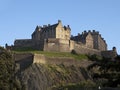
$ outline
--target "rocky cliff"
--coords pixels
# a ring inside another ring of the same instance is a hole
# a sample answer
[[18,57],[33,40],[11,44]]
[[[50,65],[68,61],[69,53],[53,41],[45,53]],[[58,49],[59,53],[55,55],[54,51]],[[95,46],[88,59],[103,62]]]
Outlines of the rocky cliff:
[[[76,83],[76,84],[85,81],[91,81],[91,78],[86,68],[86,67],[93,62],[86,60],[76,60],[72,58],[67,57],[61,58],[63,57],[45,57],[47,56],[36,54],[38,55],[26,54],[22,54],[20,55],[16,55],[16,63],[19,67],[19,69],[17,71],[17,76],[21,83],[22,89],[27,90],[52,90],[63,85],[66,85]],[[25,62],[27,66],[26,68],[25,66]],[[28,61],[30,61],[29,63],[28,65]],[[34,61],[31,61],[32,60]]]

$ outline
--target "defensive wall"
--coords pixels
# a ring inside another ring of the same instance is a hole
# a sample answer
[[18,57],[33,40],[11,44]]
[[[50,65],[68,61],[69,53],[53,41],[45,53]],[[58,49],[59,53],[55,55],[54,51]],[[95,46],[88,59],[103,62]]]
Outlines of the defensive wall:
[[[12,55],[15,57],[13,57],[15,61],[16,64],[20,70],[23,70],[28,67],[32,64],[34,63],[47,64],[51,64],[55,65],[58,64],[56,65],[62,64],[68,66],[73,65],[77,66],[81,66],[85,67],[92,63],[91,61],[85,60],[80,61],[82,60],[75,60],[74,58],[70,57],[48,57],[42,54],[38,54],[24,53],[18,53],[20,54],[16,54]],[[84,48],[83,50],[83,47],[78,47],[79,49],[82,48],[80,49],[85,51],[80,51],[81,54],[84,54],[85,52],[89,54],[89,55],[92,53],[88,53],[91,51],[95,53],[92,54],[97,53],[99,54],[97,55],[101,54],[103,57],[108,58],[113,58],[113,59],[117,56],[117,52],[113,51],[115,50],[104,51],[100,52],[95,50],[90,49],[89,52],[85,50],[88,50],[88,48]],[[78,49],[76,48],[75,47],[76,51],[76,53]]]
[[85,45],[81,45],[76,43],[74,45],[74,49],[76,53],[83,54],[91,55],[95,54],[101,56],[101,51],[94,49],[90,49],[92,48],[85,47]]
[[29,48],[39,50],[43,50],[44,46],[44,41],[40,40],[26,39],[21,40],[23,39],[19,39],[15,40],[14,44],[15,43],[13,47],[11,48],[16,49]]
[[107,50],[109,51],[102,51],[101,54],[103,57],[110,58],[115,58],[117,56],[117,52],[116,52],[112,50]]
[[50,38],[52,39],[48,38],[50,39],[46,39],[44,43],[44,51],[50,51],[63,52],[70,52],[70,41],[65,39],[56,39]]
[[77,66],[81,66],[85,67],[92,63],[91,61],[85,60],[75,60],[74,58],[70,57],[48,57],[41,54],[34,54],[34,58],[33,63],[37,63],[46,64],[58,65],[62,64],[68,66],[74,65]]
[[14,54],[13,57],[17,66],[16,70],[17,69],[23,70],[28,67],[30,67],[28,66],[32,64],[34,59],[34,55],[30,53],[21,53],[19,54]]
[[93,62],[86,60],[75,60],[74,58],[70,57],[48,57],[42,54],[37,54],[25,53],[21,54],[23,53],[19,54],[14,54],[14,56],[15,62],[17,66],[17,70],[23,70],[33,64],[37,64],[35,63],[42,64],[57,65],[63,64],[63,65],[67,66],[71,66],[72,65],[86,67]]
[[31,48],[37,50],[45,51],[52,52],[50,51],[57,52],[72,52],[74,50],[76,53],[81,54],[85,54],[92,55],[94,54],[106,57],[108,57],[106,58],[116,56],[116,51],[113,52],[113,50],[101,51],[97,49],[89,48],[84,44],[80,42],[72,41],[74,40],[60,39],[53,38],[49,38],[47,39],[43,40],[45,41],[37,40],[31,40],[33,39],[29,40],[31,39],[22,40],[18,40],[18,43],[16,39],[15,45],[17,46],[13,46],[13,49],[18,48],[18,49],[21,48]]
[[76,53],[81,54],[87,54],[91,55],[94,54],[101,55],[101,52],[98,50],[86,47],[86,45],[81,43],[76,42],[72,40],[58,39],[54,39],[50,38],[52,39],[46,39],[44,43],[44,51],[50,51],[65,52],[71,52],[73,49]]

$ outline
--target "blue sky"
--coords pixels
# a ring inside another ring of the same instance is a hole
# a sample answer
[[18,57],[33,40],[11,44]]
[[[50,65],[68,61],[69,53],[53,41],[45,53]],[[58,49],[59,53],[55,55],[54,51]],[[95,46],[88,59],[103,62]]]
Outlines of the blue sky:
[[73,35],[77,35],[77,33],[82,33],[82,31],[87,30],[95,30],[100,32],[106,41],[108,45],[108,49],[110,49],[114,46],[116,46],[119,53],[120,51],[120,42],[119,38],[120,34],[120,0],[0,0],[0,45],[4,46],[7,42],[9,45],[13,44],[15,39],[22,39],[31,38],[31,35],[34,30],[36,26],[36,25],[53,24],[57,23],[58,19],[60,19],[62,21],[63,25],[70,25],[71,29],[72,29],[71,34]]

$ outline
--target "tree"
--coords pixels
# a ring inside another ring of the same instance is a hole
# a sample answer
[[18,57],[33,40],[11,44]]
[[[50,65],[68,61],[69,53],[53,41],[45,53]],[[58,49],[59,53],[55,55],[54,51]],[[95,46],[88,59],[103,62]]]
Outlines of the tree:
[[114,60],[110,58],[103,58],[100,60],[96,59],[95,62],[95,63],[88,67],[88,69],[90,72],[93,79],[96,83],[101,83],[102,86],[116,87],[120,85],[120,58],[118,55],[115,59],[114,57]]

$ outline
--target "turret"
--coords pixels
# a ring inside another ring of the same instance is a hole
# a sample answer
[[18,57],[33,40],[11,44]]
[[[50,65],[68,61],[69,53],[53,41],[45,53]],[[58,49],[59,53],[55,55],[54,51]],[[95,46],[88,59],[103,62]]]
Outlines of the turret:
[[113,51],[116,52],[117,52],[116,47],[113,47]]
[[68,28],[71,32],[71,29],[69,25],[67,25],[67,30]]
[[61,23],[61,20],[58,20],[58,23]]
[[88,30],[88,33],[91,33],[91,30]]

